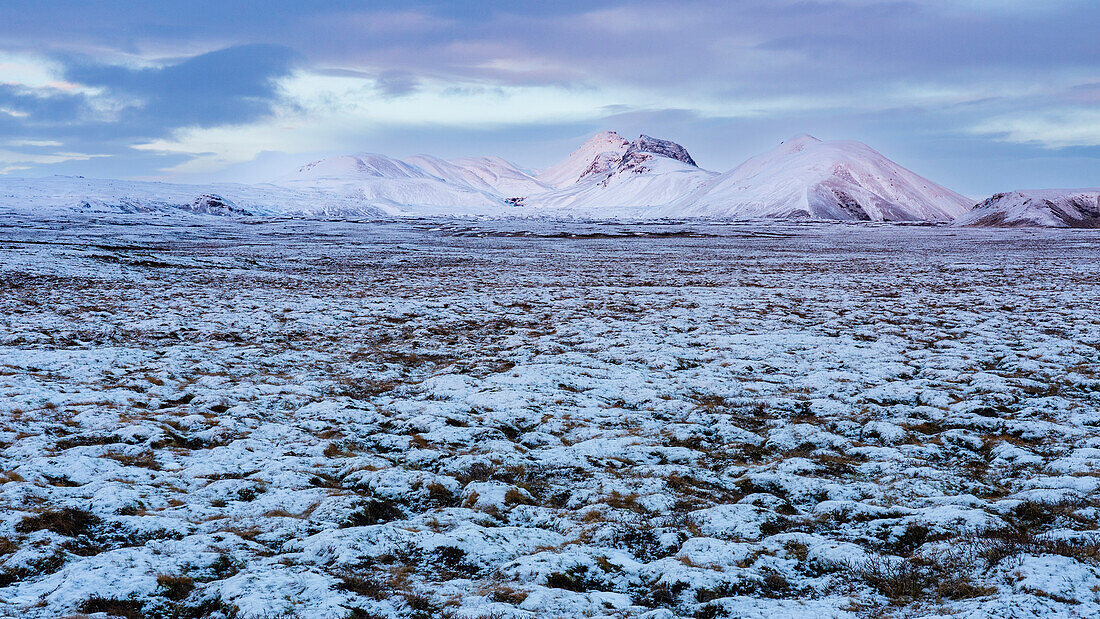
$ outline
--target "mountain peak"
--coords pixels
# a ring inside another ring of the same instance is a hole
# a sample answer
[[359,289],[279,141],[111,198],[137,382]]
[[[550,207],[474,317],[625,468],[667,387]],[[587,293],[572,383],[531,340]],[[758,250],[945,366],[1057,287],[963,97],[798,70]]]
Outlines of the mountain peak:
[[808,135],[800,135],[748,160],[709,183],[706,187],[680,202],[696,213],[725,213],[747,218],[765,217],[887,221],[949,221],[967,211],[971,205],[969,200],[902,167],[863,143],[852,141],[822,141]]
[[600,142],[604,141],[621,140],[625,141],[625,139],[615,131],[607,130],[598,133],[585,142],[587,143]]
[[1065,228],[1100,228],[1100,188],[1074,189],[1017,190],[1006,193],[997,193],[975,206],[972,210],[955,220],[955,226],[1002,227],[1037,226]]
[[778,148],[786,152],[798,152],[809,146],[822,143],[821,140],[809,134],[804,133],[792,137],[781,142]]
[[652,161],[656,158],[666,158],[697,168],[698,166],[685,148],[675,142],[656,138],[643,134],[633,141],[628,141],[615,131],[603,131],[592,136],[566,159],[541,173],[537,179],[555,188],[563,188],[590,179],[627,171],[638,173],[652,171]]
[[[445,161],[425,154],[397,161],[381,155],[363,154],[331,158],[309,164],[283,183],[293,188],[320,188],[386,208],[461,206],[465,208],[575,208],[646,207],[673,216],[756,218],[767,217],[891,221],[948,221],[970,210],[973,202],[904,168],[862,143],[854,141],[823,141],[807,134],[795,135],[721,175],[700,169],[686,149],[675,142],[642,134],[629,141],[613,130],[590,134],[568,157],[534,177],[512,164],[497,158],[467,158]],[[1097,201],[1074,198],[1065,202],[1083,215],[1073,215],[1075,224],[1094,211]]]
[[630,143],[615,131],[604,131],[590,138],[564,160],[541,173],[536,179],[553,187],[562,188],[576,183],[589,176],[610,171],[620,162]]
[[803,133],[791,137],[781,142],[781,144],[798,144],[817,143],[823,141],[807,133]]
[[666,157],[697,167],[696,163],[684,147],[672,141],[655,138],[642,134],[630,144],[624,156],[625,161],[635,152],[644,152]]

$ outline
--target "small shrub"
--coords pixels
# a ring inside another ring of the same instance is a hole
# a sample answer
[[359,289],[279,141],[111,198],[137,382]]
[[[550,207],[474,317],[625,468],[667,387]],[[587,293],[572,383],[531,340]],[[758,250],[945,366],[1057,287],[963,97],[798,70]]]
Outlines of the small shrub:
[[437,616],[442,608],[442,606],[432,598],[427,595],[419,593],[407,593],[404,598],[406,604],[411,610],[413,619],[428,619]]
[[222,553],[212,562],[209,568],[216,577],[216,579],[223,579],[228,578],[240,572],[243,566],[242,562],[233,558],[229,553]]
[[495,602],[509,604],[517,606],[521,604],[529,597],[527,592],[517,590],[508,585],[501,584],[495,587],[489,594],[490,599]]
[[885,557],[876,557],[855,568],[854,572],[858,577],[880,593],[895,601],[910,601],[924,598],[949,599],[953,600],[984,596],[995,592],[995,588],[978,586],[970,578],[974,566],[967,564],[953,554],[935,557],[921,557],[916,559],[892,560]]
[[1033,535],[1013,530],[986,532],[971,541],[975,548],[976,555],[985,561],[987,567],[991,567],[1008,558],[1026,554],[1051,554],[1069,557],[1095,565],[1100,564],[1100,541],[1069,540],[1040,535]]
[[492,475],[494,471],[494,467],[489,464],[481,462],[475,462],[468,467],[467,470],[456,476],[459,482],[465,485],[471,482],[483,482],[488,480]]
[[533,505],[537,504],[534,500],[518,489],[513,487],[506,492],[504,498],[505,505],[517,505],[521,504],[526,505]]
[[772,570],[766,570],[764,574],[763,581],[760,590],[761,594],[765,597],[774,598],[781,598],[786,596],[790,593],[792,588],[788,580],[781,574]]
[[342,528],[373,525],[400,519],[404,517],[403,512],[394,502],[377,498],[368,499],[358,510],[351,513],[342,525]]
[[727,612],[721,605],[711,603],[703,606],[696,610],[692,615],[694,619],[715,619],[719,617],[729,616]]
[[158,588],[163,596],[169,599],[177,602],[183,600],[194,590],[195,586],[193,579],[189,577],[181,575],[177,576],[162,574],[157,577]]
[[237,500],[244,502],[252,502],[260,494],[267,492],[267,487],[261,484],[256,484],[258,485],[249,486],[242,488],[237,492]]
[[438,483],[431,483],[426,488],[428,492],[428,501],[432,506],[439,507],[454,507],[457,503],[458,497],[448,488],[442,484]]
[[351,592],[377,600],[383,600],[388,598],[391,592],[390,588],[385,584],[377,580],[369,574],[361,574],[347,573],[340,577],[340,582],[336,588],[342,590]]
[[88,614],[99,613],[104,613],[112,617],[122,617],[126,619],[144,619],[143,604],[136,600],[126,600],[93,596],[80,603],[79,612]]
[[878,592],[893,600],[910,600],[920,598],[931,591],[934,584],[929,571],[907,560],[892,561],[882,557],[876,557],[857,567],[854,571],[858,577]]
[[156,459],[152,450],[147,450],[137,454],[111,453],[104,456],[118,462],[124,466],[134,466],[144,468],[151,470],[160,470],[160,466]]
[[697,602],[704,603],[723,598],[738,596],[747,596],[756,595],[760,588],[760,582],[755,580],[746,578],[741,580],[725,582],[719,584],[713,587],[708,587],[697,589],[695,595]]
[[603,586],[603,583],[597,579],[593,578],[589,575],[589,567],[585,565],[577,565],[564,572],[555,572],[548,575],[546,586],[553,588],[563,589],[576,592],[584,592],[598,590]]
[[644,606],[671,608],[677,605],[680,595],[688,585],[680,580],[670,585],[668,583],[660,582],[654,583],[650,588],[647,597],[643,602]]
[[88,534],[91,529],[99,525],[101,520],[89,511],[73,508],[64,508],[59,510],[50,510],[26,517],[15,526],[16,531],[22,533],[28,533],[41,530],[48,530],[63,536],[72,537]]

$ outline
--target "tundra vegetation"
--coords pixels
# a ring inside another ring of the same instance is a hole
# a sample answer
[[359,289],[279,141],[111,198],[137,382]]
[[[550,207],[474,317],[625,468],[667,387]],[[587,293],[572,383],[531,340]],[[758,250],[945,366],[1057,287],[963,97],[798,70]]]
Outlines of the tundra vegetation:
[[194,218],[187,222],[154,215],[64,222],[11,215],[0,228],[0,610],[10,616],[227,617],[724,617],[1097,616],[1100,612],[1100,350],[1098,239],[1070,232],[786,224],[602,224],[486,221],[342,222]]

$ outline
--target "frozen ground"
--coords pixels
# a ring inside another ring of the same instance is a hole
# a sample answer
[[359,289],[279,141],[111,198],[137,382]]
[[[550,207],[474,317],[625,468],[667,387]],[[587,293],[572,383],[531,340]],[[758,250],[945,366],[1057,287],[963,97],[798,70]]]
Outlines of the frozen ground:
[[1100,320],[1100,239],[1094,232],[815,225],[622,225],[427,221],[334,223],[189,217],[170,227],[164,217],[51,221],[5,215],[0,230],[0,615],[39,618],[101,612],[130,617],[632,617],[1095,616],[1100,613]]

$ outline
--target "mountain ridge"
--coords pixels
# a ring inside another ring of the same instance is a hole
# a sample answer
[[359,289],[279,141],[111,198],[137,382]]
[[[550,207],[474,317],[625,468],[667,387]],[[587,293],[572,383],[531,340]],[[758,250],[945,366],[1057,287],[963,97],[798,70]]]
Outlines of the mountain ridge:
[[975,206],[972,210],[956,220],[952,225],[974,227],[1018,227],[1031,226],[1065,228],[1100,228],[1100,187],[1079,189],[1025,189],[995,194]]
[[889,159],[865,144],[854,141],[826,141],[804,134],[782,142],[771,150],[753,157],[711,181],[694,193],[683,198],[673,207],[687,215],[885,221],[950,221],[966,212],[972,204],[971,200],[912,172]]
[[974,221],[968,225],[1092,225],[1091,201],[1051,199],[1055,209],[1041,200],[1033,203],[1030,215],[1013,218],[996,214],[998,208],[1007,208],[1003,193],[988,199],[973,217],[966,218],[976,202],[908,170],[862,142],[837,140],[823,141],[807,134],[796,135],[722,173],[702,169],[685,147],[673,141],[642,134],[630,141],[614,131],[602,131],[591,136],[566,157],[537,173],[496,156],[441,158],[425,153],[400,159],[370,152],[328,157],[309,162],[267,183],[255,185],[183,186],[105,181],[12,182],[12,197],[94,211],[194,213],[244,217],[246,213],[321,216],[463,216],[578,217],[631,219],[684,218],[736,220],[773,219],[922,222]]

